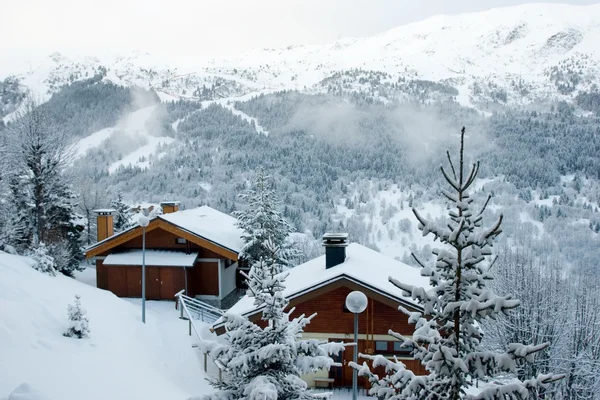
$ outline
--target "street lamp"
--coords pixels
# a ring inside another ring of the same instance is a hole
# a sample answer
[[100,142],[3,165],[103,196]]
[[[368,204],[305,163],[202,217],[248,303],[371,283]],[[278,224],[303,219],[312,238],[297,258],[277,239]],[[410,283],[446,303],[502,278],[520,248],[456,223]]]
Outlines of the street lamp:
[[[355,344],[353,358],[353,362],[357,364],[358,350],[358,314],[362,313],[367,307],[368,303],[368,299],[365,294],[360,291],[354,291],[349,293],[346,299],[345,304],[347,309],[354,314],[354,340]],[[353,377],[352,381],[353,391],[353,400],[357,400],[357,370],[353,368]]]
[[146,287],[145,270],[145,244],[146,228],[149,224],[149,219],[146,215],[141,215],[138,220],[139,225],[141,226],[143,231],[142,244],[142,322],[145,323],[145,304],[146,296],[145,291]]

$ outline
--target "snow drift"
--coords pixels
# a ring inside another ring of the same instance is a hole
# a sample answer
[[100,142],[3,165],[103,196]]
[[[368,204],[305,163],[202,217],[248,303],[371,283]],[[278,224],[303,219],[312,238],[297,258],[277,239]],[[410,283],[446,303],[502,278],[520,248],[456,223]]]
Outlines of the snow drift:
[[[183,399],[210,391],[202,373],[200,361],[190,347],[184,322],[177,319],[175,309],[172,318],[176,334],[181,333],[181,340],[164,340],[164,321],[160,321],[157,314],[148,312],[146,325],[142,324],[139,307],[110,293],[63,276],[50,277],[32,269],[30,259],[0,252],[0,398],[64,400],[77,399]],[[63,333],[68,327],[67,306],[78,293],[90,319],[90,339],[64,338]]]

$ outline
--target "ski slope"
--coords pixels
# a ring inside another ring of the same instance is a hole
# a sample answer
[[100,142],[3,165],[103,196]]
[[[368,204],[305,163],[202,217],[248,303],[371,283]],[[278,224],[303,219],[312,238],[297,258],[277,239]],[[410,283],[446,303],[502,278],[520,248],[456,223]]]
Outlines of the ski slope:
[[105,145],[107,141],[118,140],[123,137],[127,137],[135,142],[139,143],[139,146],[127,150],[121,149],[125,152],[120,159],[109,165],[108,169],[109,173],[113,173],[121,167],[125,167],[130,166],[144,169],[150,167],[150,159],[153,157],[160,157],[158,150],[159,146],[173,143],[175,139],[171,137],[163,136],[155,136],[155,133],[160,131],[159,123],[161,118],[156,115],[158,105],[151,105],[137,110],[127,115],[114,127],[103,129],[79,140],[73,147],[73,151],[75,159],[84,157],[89,150],[101,147]]
[[[50,277],[31,269],[31,259],[0,252],[0,373],[0,400],[17,390],[11,398],[18,399],[77,400],[183,399],[207,393],[211,390],[205,380],[200,357],[192,347],[185,321],[180,320],[172,302],[149,302],[146,325],[142,323],[139,305],[117,297],[111,293],[63,276]],[[73,302],[74,294],[79,294],[90,321],[91,336],[87,339],[66,338],[62,334],[67,326],[67,305]]]

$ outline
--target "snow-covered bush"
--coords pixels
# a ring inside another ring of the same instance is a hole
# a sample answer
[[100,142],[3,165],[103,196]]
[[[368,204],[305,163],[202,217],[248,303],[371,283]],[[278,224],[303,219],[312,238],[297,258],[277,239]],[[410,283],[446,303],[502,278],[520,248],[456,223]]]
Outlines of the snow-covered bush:
[[[456,169],[448,152],[450,171],[440,169],[451,189],[441,191],[451,206],[447,224],[436,224],[426,219],[413,209],[423,235],[432,234],[445,246],[431,251],[438,258],[433,266],[429,266],[413,253],[414,258],[421,268],[421,274],[430,278],[430,288],[415,287],[389,276],[389,281],[400,289],[404,296],[414,298],[421,306],[421,311],[412,311],[400,305],[399,310],[408,316],[408,322],[416,326],[413,335],[408,337],[390,330],[389,334],[398,339],[403,347],[411,351],[412,356],[421,362],[429,374],[424,376],[417,376],[398,359],[390,360],[380,355],[361,355],[362,359],[372,360],[373,367],[384,366],[388,375],[382,377],[374,374],[366,362],[362,365],[351,363],[361,376],[366,376],[371,384],[370,394],[386,400],[415,399],[474,399],[524,399],[538,396],[538,390],[563,377],[562,375],[546,374],[503,382],[496,379],[499,375],[516,374],[519,363],[532,363],[537,353],[548,347],[548,343],[533,344],[509,343],[505,352],[482,351],[480,346],[483,335],[481,327],[484,320],[502,315],[519,306],[520,302],[510,295],[498,296],[488,287],[490,263],[485,262],[492,253],[493,240],[501,233],[502,214],[491,226],[483,226],[483,214],[490,198],[477,213],[469,210],[473,201],[468,194],[468,190],[475,180],[479,169],[479,163],[475,163],[469,172],[464,170],[464,127],[461,132],[459,163]],[[486,383],[477,394],[467,394],[467,390],[477,379]]]
[[64,333],[64,336],[71,337],[75,337],[80,339],[89,337],[90,332],[89,327],[89,321],[86,315],[86,310],[81,305],[80,296],[76,294],[75,297],[75,304],[69,304],[68,307],[69,329]]
[[56,276],[56,264],[54,258],[49,254],[49,250],[44,243],[40,242],[38,246],[27,252],[26,256],[27,255],[35,261],[33,268],[41,272],[52,276]]

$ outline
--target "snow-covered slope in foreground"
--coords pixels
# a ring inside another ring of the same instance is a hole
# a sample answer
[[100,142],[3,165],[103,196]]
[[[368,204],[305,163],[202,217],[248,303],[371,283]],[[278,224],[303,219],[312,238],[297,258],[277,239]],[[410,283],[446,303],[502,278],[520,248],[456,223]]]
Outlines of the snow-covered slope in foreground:
[[[172,309],[175,334],[182,333],[175,341],[165,336],[163,323],[154,312],[148,312],[146,325],[141,323],[140,308],[107,292],[63,276],[49,277],[31,269],[29,259],[0,252],[0,399],[5,398],[25,382],[50,400],[163,399],[183,400],[193,395],[199,395],[210,390],[204,378],[201,361],[191,347],[185,322],[177,318],[177,312]],[[76,293],[80,295],[83,307],[87,310],[90,323],[91,337],[87,339],[66,338],[62,335],[67,326],[66,308]]]

